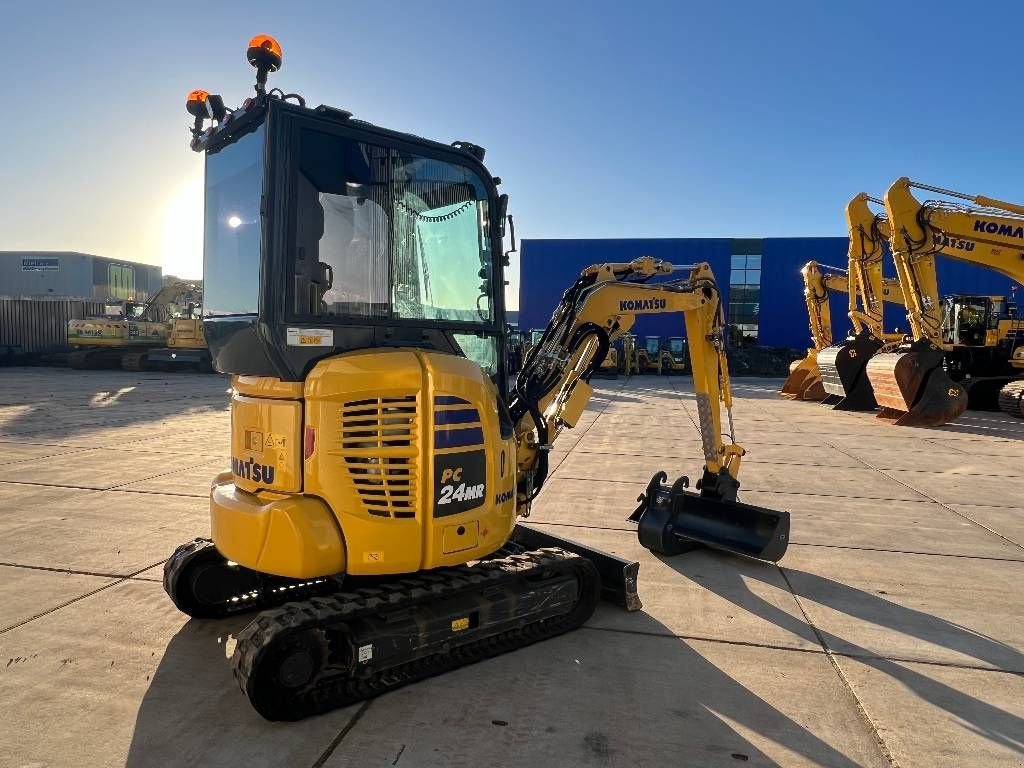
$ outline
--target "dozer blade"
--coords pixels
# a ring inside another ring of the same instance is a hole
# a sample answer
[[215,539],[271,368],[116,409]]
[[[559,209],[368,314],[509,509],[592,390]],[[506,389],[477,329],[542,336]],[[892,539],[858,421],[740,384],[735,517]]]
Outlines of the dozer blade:
[[901,347],[900,351],[875,355],[867,366],[867,371],[877,402],[884,410],[881,417],[892,419],[899,426],[936,426],[951,422],[967,409],[968,400],[965,388],[950,378],[942,368],[943,353],[939,349],[924,339]]
[[644,547],[658,554],[673,555],[689,551],[701,545],[727,552],[767,561],[779,561],[788,547],[790,523],[789,513],[727,500],[705,497],[699,493],[686,490],[688,480],[682,476],[671,487],[664,483],[666,473],[660,472],[653,477],[645,494],[637,500],[641,503],[629,519],[638,523],[638,539]]
[[574,540],[556,536],[532,526],[520,523],[515,526],[510,540],[530,550],[534,550],[549,547],[556,547],[571,552],[588,560],[596,567],[601,580],[601,598],[623,608],[629,611],[637,611],[643,607],[637,592],[638,562],[630,561],[588,546]]
[[865,374],[865,369],[869,361],[882,345],[881,341],[865,331],[855,336],[849,337],[841,344],[828,347],[818,352],[818,364],[824,391],[828,395],[840,398],[832,407],[839,410],[872,410],[877,407],[870,382]]

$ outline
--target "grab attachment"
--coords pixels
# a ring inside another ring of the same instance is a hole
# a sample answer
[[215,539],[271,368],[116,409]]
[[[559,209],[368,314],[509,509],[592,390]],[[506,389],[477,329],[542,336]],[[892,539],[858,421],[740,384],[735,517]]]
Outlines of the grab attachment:
[[638,523],[638,539],[642,546],[658,554],[669,555],[681,554],[702,545],[727,552],[768,561],[778,561],[785,554],[789,539],[790,518],[788,512],[772,510],[735,501],[715,498],[687,490],[689,483],[687,476],[680,477],[670,486],[665,483],[667,476],[665,472],[659,472],[652,477],[645,494],[638,497],[639,506],[628,519]]

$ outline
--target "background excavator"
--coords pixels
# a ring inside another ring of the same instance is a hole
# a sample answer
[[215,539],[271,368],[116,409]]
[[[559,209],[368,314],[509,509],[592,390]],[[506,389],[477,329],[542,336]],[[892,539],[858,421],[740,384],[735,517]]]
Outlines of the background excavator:
[[[1019,347],[1024,321],[1016,320],[1016,308],[1009,307],[1006,297],[953,295],[940,299],[934,258],[942,256],[990,268],[1018,284],[1024,281],[1024,206],[920,184],[903,177],[892,184],[884,198],[891,229],[890,245],[907,303],[912,338],[893,351],[873,356],[866,371],[883,416],[900,425],[933,426],[949,422],[970,408],[997,409],[1000,390],[1024,371],[1024,348]],[[940,200],[919,202],[912,192],[914,188],[968,201],[970,205]]]
[[880,200],[861,192],[848,203],[845,210],[849,235],[848,267],[849,273],[849,315],[852,332],[839,344],[825,347],[817,352],[817,362],[827,403],[840,410],[874,410],[877,406],[866,372],[867,361],[883,347],[897,343],[902,339],[902,334],[885,332],[883,326],[885,301],[905,304],[899,282],[883,278],[883,256],[889,233],[889,224],[884,214],[874,214],[868,203],[882,204]]
[[[815,401],[821,401],[831,396],[823,384],[817,360],[817,352],[832,346],[830,294],[833,290],[846,293],[853,298],[849,302],[851,320],[855,328],[865,326],[863,317],[869,316],[870,299],[865,298],[861,286],[869,283],[863,274],[856,270],[852,271],[834,267],[820,265],[817,261],[810,261],[801,269],[804,285],[804,294],[808,312],[812,346],[806,357],[791,364],[790,373],[779,393],[788,398]],[[885,300],[902,304],[902,296],[897,279],[881,279],[881,293]],[[855,331],[849,335],[854,338],[859,331]],[[849,340],[843,343],[856,344]]]
[[804,286],[804,295],[808,313],[812,347],[808,348],[807,356],[790,364],[790,371],[780,391],[787,398],[820,401],[827,395],[823,387],[817,361],[817,352],[832,345],[830,295],[832,291],[848,292],[849,278],[847,271],[828,266],[824,273],[818,262],[811,260],[801,270]]
[[128,370],[145,370],[155,358],[169,365],[188,364],[208,368],[210,359],[203,332],[201,313],[203,290],[201,283],[172,279],[164,285],[144,304],[131,301],[107,304],[105,318],[71,319],[68,324],[68,342],[74,349],[68,359],[69,366],[77,369],[116,366]]
[[269,719],[292,720],[328,710],[573,629],[588,620],[601,594],[635,610],[637,565],[518,523],[546,483],[549,451],[561,431],[577,424],[593,391],[589,382],[611,346],[641,314],[682,313],[689,343],[705,467],[693,491],[684,477],[668,486],[665,473],[655,474],[633,515],[641,545],[669,555],[701,545],[771,561],[782,557],[788,543],[789,515],[737,502],[742,447],[734,440],[720,292],[708,264],[676,266],[648,257],[587,268],[563,296],[547,328],[528,354],[511,390],[505,369],[504,234],[508,201],[483,163],[484,149],[463,140],[450,146],[351,119],[344,109],[306,106],[301,96],[264,88],[268,73],[281,67],[281,47],[269,36],[251,40],[247,57],[257,71],[256,96],[229,113],[220,98],[201,91],[189,95],[194,150],[205,153],[205,327],[217,370],[233,374],[231,469],[215,478],[210,495],[212,539],[186,543],[165,563],[164,587],[177,607],[196,618],[260,610],[238,637],[231,663],[239,685],[257,711]]

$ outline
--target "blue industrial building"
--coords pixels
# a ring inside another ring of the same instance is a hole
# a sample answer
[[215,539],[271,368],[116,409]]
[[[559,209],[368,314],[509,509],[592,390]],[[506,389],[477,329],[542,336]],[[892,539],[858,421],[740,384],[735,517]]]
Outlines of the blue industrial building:
[[[519,328],[528,329],[545,327],[562,294],[575,280],[583,268],[596,263],[629,261],[645,254],[679,265],[707,261],[716,275],[730,322],[762,346],[804,348],[810,341],[800,268],[808,261],[845,268],[848,246],[847,237],[807,237],[799,238],[525,239],[520,246]],[[992,271],[948,259],[938,259],[939,289],[944,293],[1010,295],[1012,281]],[[677,315],[639,317],[633,331],[640,337],[648,335],[669,336],[684,335],[682,319]],[[840,339],[848,329],[846,294],[832,294],[831,301],[834,335]],[[907,330],[904,308],[897,305],[886,305],[886,330]],[[891,262],[887,264],[886,276],[895,276]]]

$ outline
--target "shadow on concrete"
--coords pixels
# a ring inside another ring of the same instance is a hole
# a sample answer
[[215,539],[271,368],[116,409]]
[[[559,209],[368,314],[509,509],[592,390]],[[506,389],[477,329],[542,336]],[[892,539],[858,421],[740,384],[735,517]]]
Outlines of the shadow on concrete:
[[0,381],[0,406],[17,409],[13,416],[0,422],[0,438],[20,437],[30,441],[54,441],[103,428],[158,424],[165,419],[185,415],[224,411],[228,405],[229,378],[221,375],[178,372],[169,374],[117,371],[75,371],[64,369],[24,368]]
[[[777,566],[786,576],[796,596],[819,604],[867,623],[893,630],[964,655],[1006,671],[1021,673],[1024,669],[1024,654],[1012,647],[978,632],[924,612],[898,605],[872,593],[805,571]],[[830,651],[855,658],[862,663],[886,674],[926,702],[949,713],[967,725],[971,730],[995,743],[1024,754],[1024,719],[928,677],[901,663],[884,658],[816,625],[821,639]],[[713,580],[699,582],[702,586],[759,617],[797,635],[805,630],[804,622],[773,605],[749,590],[738,572],[726,564]],[[772,584],[767,570],[745,569],[743,574]],[[688,577],[677,558],[661,558],[681,575]]]
[[[831,768],[856,768],[859,764],[746,688],[654,619],[641,612],[630,632],[587,628],[451,673],[462,678],[426,681],[374,699],[372,719],[387,728],[360,736],[360,741],[379,740],[380,765],[391,765],[391,756],[382,759],[390,742],[422,746],[422,755],[410,749],[409,765],[561,765],[608,764],[611,754],[681,766],[780,765],[743,736],[740,728],[757,732],[784,750]],[[337,738],[360,709],[356,706],[296,723],[270,723],[260,719],[237,688],[225,656],[225,643],[251,616],[219,621],[188,621],[170,641],[140,707],[126,764],[130,768],[155,766],[238,765],[254,768],[265,765],[314,766],[327,752],[334,755],[328,765],[348,765],[346,747]],[[517,738],[530,744],[495,761],[495,743],[480,735],[495,731],[488,709],[499,707]],[[587,667],[603,672],[583,679],[565,672],[576,649],[585,647]],[[448,715],[466,708],[467,699],[476,722],[462,721],[454,728]],[[426,745],[443,744],[432,752]],[[369,728],[366,717],[358,727]]]

